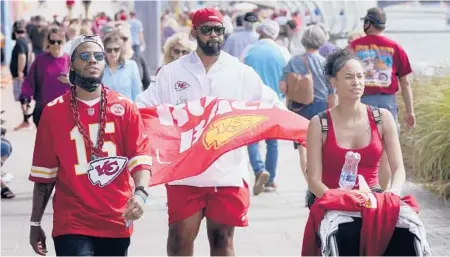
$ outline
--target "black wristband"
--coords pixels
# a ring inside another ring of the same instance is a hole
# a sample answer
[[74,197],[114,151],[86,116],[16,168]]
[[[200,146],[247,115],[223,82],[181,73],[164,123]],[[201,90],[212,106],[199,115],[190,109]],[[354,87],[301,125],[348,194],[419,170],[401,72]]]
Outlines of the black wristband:
[[137,188],[136,186],[135,192],[140,191],[142,191],[145,195],[147,198],[148,196],[149,195],[144,186],[138,186]]

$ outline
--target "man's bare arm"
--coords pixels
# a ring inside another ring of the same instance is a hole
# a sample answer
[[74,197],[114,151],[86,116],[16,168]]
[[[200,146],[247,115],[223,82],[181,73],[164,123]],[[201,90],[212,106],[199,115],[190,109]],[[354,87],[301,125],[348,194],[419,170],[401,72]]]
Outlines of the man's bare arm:
[[401,88],[401,94],[402,94],[405,105],[406,112],[409,113],[414,113],[413,102],[413,94],[409,77],[407,74],[406,76],[400,77],[399,80]]
[[34,222],[39,222],[41,221],[46,207],[50,199],[55,183],[35,183],[33,193],[33,204],[31,217],[31,221]]
[[[25,64],[26,66],[27,59],[25,54],[19,54],[18,57],[18,72],[22,74],[23,74],[23,70],[25,69]],[[23,79],[23,78],[24,77],[20,78]]]
[[132,175],[132,177],[134,181],[135,187],[137,187],[142,186],[146,188],[150,185],[151,175],[151,171],[149,170],[141,170],[134,172]]

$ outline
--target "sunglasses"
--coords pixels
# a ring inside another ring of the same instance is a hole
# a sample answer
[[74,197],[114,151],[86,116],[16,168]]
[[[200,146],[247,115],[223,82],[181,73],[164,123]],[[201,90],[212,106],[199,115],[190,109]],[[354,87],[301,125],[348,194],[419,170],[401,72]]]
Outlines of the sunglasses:
[[48,40],[49,44],[54,45],[56,44],[61,45],[63,41],[61,40],[49,40],[51,39]]
[[99,62],[104,60],[105,58],[105,54],[102,52],[92,52],[94,53],[88,52],[81,52],[80,54],[79,52],[79,57],[82,61],[87,62],[90,60],[91,55],[93,55],[95,59],[95,60]]
[[107,48],[105,49],[107,53],[112,53],[113,52],[117,53],[120,52],[120,48]]
[[225,27],[221,26],[211,26],[206,25],[196,28],[204,35],[210,36],[213,31],[216,35],[221,36],[223,35],[225,31]]
[[179,54],[185,55],[189,54],[189,51],[185,50],[175,49],[176,48],[172,49],[173,53],[176,55],[181,55]]

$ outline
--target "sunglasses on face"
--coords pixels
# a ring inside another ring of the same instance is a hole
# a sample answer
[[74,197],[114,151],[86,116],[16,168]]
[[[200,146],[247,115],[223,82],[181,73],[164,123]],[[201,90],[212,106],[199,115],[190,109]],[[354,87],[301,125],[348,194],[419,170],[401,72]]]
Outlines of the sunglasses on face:
[[221,26],[211,26],[205,25],[197,28],[203,35],[205,35],[209,36],[214,30],[214,32],[217,36],[221,36],[223,35],[225,31],[225,27]]
[[62,44],[62,40],[52,40],[50,39],[48,40],[49,44],[54,45],[56,44],[61,45]]
[[181,55],[179,54],[185,55],[189,54],[189,51],[185,50],[176,49],[172,49],[173,53],[176,55]]
[[108,53],[112,53],[112,52],[116,53],[120,52],[120,48],[106,48],[106,52]]
[[87,62],[90,60],[91,55],[93,55],[95,59],[95,60],[99,62],[104,60],[105,56],[106,55],[102,52],[81,52],[80,54],[79,52],[79,57],[82,61]]

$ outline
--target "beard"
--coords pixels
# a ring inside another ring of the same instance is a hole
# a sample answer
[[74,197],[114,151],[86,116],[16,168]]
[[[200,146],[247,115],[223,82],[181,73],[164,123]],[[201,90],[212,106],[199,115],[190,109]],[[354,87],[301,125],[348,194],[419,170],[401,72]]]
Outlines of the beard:
[[104,72],[101,73],[100,76],[96,77],[89,77],[81,75],[80,73],[74,70],[70,70],[69,75],[69,79],[71,84],[78,86],[84,90],[88,92],[94,92],[101,84]]
[[223,39],[222,41],[219,39],[209,40],[204,43],[197,35],[197,43],[198,47],[202,50],[205,55],[210,56],[218,56],[223,48]]

